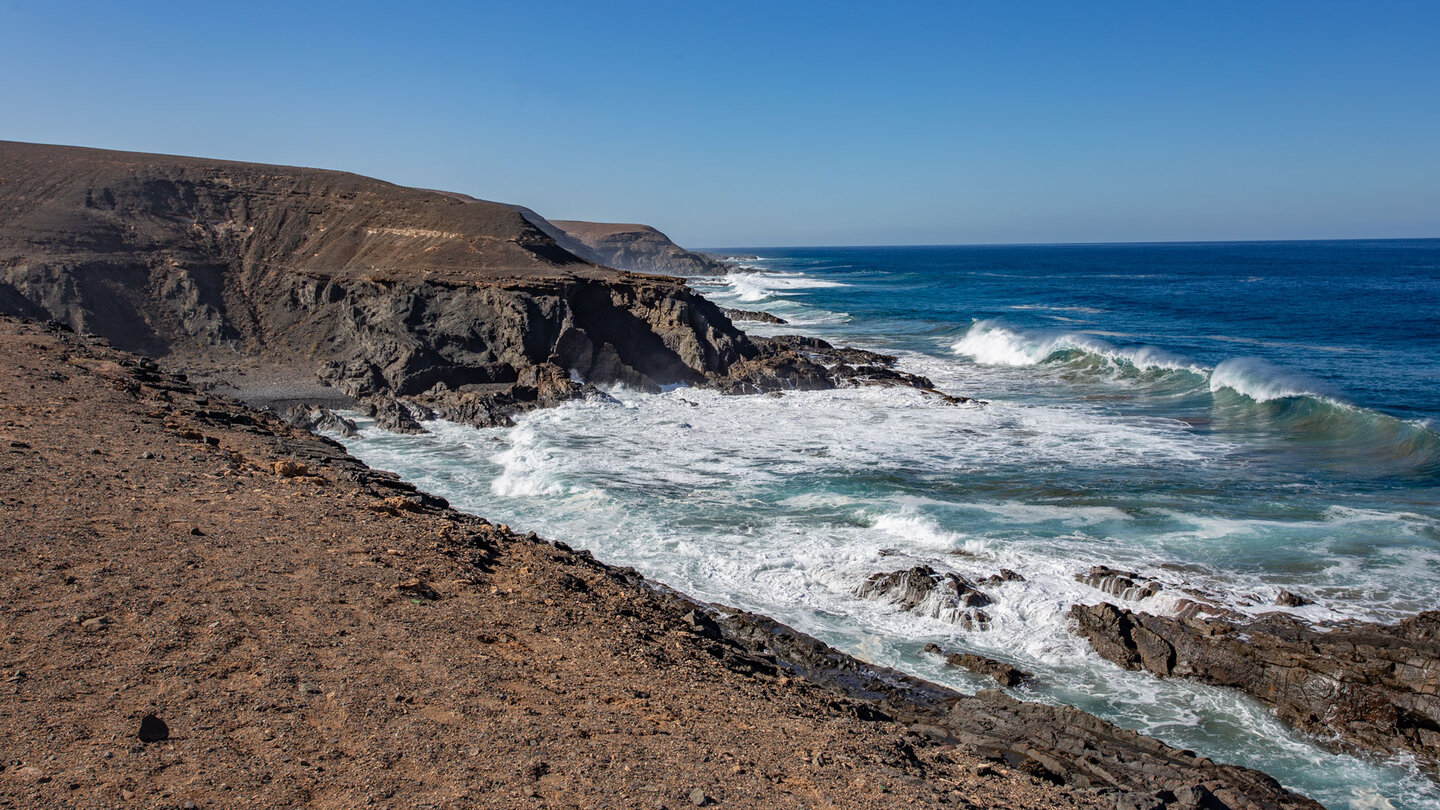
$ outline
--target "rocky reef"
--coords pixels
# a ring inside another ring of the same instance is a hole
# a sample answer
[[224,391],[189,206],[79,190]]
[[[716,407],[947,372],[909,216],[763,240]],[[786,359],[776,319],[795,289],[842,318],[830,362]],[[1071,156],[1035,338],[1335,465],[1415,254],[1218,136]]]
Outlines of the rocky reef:
[[1128,669],[1148,671],[1162,677],[1182,677],[1243,691],[1272,707],[1282,721],[1346,750],[1387,755],[1406,751],[1431,770],[1440,765],[1440,612],[1426,612],[1392,625],[1355,622],[1315,625],[1279,612],[1250,617],[1234,613],[1221,616],[1186,615],[1174,618],[1135,611],[1108,604],[1074,606],[1069,613],[1079,632],[1100,655]]

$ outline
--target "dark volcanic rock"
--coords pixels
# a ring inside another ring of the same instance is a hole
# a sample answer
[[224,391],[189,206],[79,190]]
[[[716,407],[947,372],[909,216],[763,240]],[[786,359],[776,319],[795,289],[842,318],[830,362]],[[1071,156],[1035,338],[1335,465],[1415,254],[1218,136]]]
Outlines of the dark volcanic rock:
[[1432,768],[1440,764],[1440,612],[1427,612],[1393,625],[1359,623],[1313,626],[1286,614],[1272,613],[1256,618],[1166,618],[1104,605],[1072,607],[1070,616],[1100,655],[1129,669],[1149,671],[1163,677],[1182,677],[1241,690],[1272,706],[1281,720],[1324,739],[1338,738],[1345,749],[1386,753],[1409,752]]
[[[1032,678],[1033,675],[1003,662],[988,657],[970,653],[951,653],[946,655],[946,665],[953,668],[962,668],[979,674],[988,676],[1005,687],[1014,687]],[[937,654],[943,654],[943,650],[936,644],[927,644],[924,651]]]
[[752,360],[743,361],[732,366],[728,375],[712,384],[716,389],[728,394],[746,394],[796,390],[827,390],[835,387],[834,379],[826,369],[796,352],[786,352],[768,354]]
[[967,653],[951,654],[946,657],[947,666],[962,668],[987,676],[1006,687],[1014,687],[1032,678],[1031,674],[1003,662],[983,656]]
[[917,566],[907,570],[873,574],[855,590],[860,597],[885,599],[905,610],[948,621],[968,628],[981,627],[988,623],[989,617],[981,608],[992,603],[992,599],[959,574],[947,572],[942,574],[927,566]]
[[1290,607],[1301,607],[1314,604],[1314,601],[1305,597],[1296,594],[1287,590],[1281,590],[1274,601],[1277,606]]
[[1086,574],[1077,574],[1075,580],[1113,596],[1134,601],[1149,598],[1164,589],[1163,584],[1155,581],[1146,579],[1136,572],[1123,571],[1104,566],[1094,566]]
[[355,437],[358,428],[354,422],[339,415],[327,408],[304,405],[295,405],[283,414],[285,421],[296,427],[313,432],[330,432],[346,437]]
[[[729,610],[717,620],[736,655],[756,655],[821,687],[875,707],[871,710],[908,724],[916,732],[988,758],[1016,770],[1049,781],[1116,792],[1118,802],[1155,798],[1157,807],[1261,809],[1300,808],[1320,810],[1320,804],[1291,793],[1265,774],[1239,766],[1220,764],[1119,727],[1074,708],[1023,702],[997,690],[984,690],[968,696],[897,671],[859,661],[789,627],[759,615]],[[1209,797],[1203,804],[1181,802],[1181,795],[1192,799],[1202,793]]]
[[169,738],[170,732],[167,724],[160,718],[153,714],[147,714],[141,720],[137,734],[138,738],[143,742],[150,743],[163,741]]
[[733,321],[746,321],[766,323],[778,325],[786,325],[787,321],[768,312],[726,308],[722,308],[722,312]]

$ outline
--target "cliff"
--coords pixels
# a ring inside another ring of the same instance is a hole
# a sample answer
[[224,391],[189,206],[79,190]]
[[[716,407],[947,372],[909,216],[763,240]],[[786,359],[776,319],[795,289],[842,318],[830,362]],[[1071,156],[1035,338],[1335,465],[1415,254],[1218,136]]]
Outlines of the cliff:
[[594,393],[585,383],[623,383],[644,388],[671,383],[700,384],[725,377],[731,366],[763,354],[721,311],[675,278],[639,275],[596,266],[565,250],[512,206],[396,185],[342,172],[0,141],[0,312],[56,320],[193,372],[233,378],[235,368],[264,365],[255,398],[279,388],[314,396],[317,378],[346,396],[382,400],[423,395],[431,408],[482,423],[502,422],[516,410]]
[[530,220],[571,252],[593,263],[628,271],[692,276],[724,275],[730,270],[729,266],[706,255],[685,250],[669,239],[665,234],[650,226],[635,224],[604,223],[564,220],[544,220],[538,216]]

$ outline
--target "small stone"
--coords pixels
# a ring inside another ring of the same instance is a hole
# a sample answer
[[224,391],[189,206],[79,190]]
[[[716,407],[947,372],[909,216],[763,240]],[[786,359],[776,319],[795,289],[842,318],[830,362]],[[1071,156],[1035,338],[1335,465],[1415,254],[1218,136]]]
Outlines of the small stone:
[[120,794],[123,801],[130,801],[134,799],[136,795],[134,791],[128,789],[122,788]]
[[147,714],[142,718],[138,732],[139,739],[143,742],[150,743],[162,741],[168,739],[170,732],[166,723],[154,714]]
[[91,633],[101,632],[113,623],[108,617],[101,616],[92,618],[85,620],[80,623],[81,628],[86,632]]
[[308,475],[308,469],[305,464],[289,459],[282,459],[272,463],[271,468],[274,474],[283,478],[288,478]]
[[322,693],[321,687],[316,684],[309,682],[299,682],[298,687],[299,691],[305,694],[309,694],[313,695]]
[[205,533],[198,527],[192,527],[188,533],[192,536],[205,536]]
[[153,460],[155,457],[155,453],[148,451],[141,453],[138,457],[138,459],[143,460]]
[[692,805],[699,807],[705,806],[711,801],[706,793],[700,788],[694,788],[689,794],[688,798]]

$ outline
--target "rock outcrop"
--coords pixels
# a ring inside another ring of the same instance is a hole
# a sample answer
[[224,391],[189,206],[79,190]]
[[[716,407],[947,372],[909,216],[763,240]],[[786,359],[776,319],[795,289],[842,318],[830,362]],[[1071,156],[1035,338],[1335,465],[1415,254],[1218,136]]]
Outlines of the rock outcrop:
[[732,308],[721,308],[725,315],[733,321],[747,321],[780,325],[786,325],[787,321],[771,313],[763,311],[736,309]]
[[1115,808],[1152,810],[1278,810],[1282,808],[1320,809],[1320,804],[1287,791],[1268,775],[1243,767],[1219,763],[1119,727],[1074,708],[1020,701],[999,690],[982,690],[969,697],[930,682],[857,660],[789,627],[757,614],[709,608],[721,636],[711,654],[732,660],[731,668],[762,672],[775,668],[846,697],[839,705],[862,719],[899,720],[931,740],[984,756],[1000,766],[1052,783],[1083,787],[1112,794]]
[[1271,613],[1255,618],[1237,616],[1172,618],[1139,613],[1107,604],[1073,606],[1069,616],[1100,655],[1128,669],[1148,671],[1162,677],[1181,677],[1240,690],[1273,707],[1280,720],[1348,750],[1389,754],[1406,751],[1431,768],[1440,767],[1440,612],[1425,612],[1394,625],[1351,623],[1315,626],[1283,613]]
[[957,624],[968,629],[983,628],[991,621],[982,608],[992,603],[992,598],[963,577],[953,572],[938,572],[928,566],[916,566],[910,569],[872,575],[856,589],[856,596],[886,600],[903,610]]
[[708,256],[683,249],[658,230],[647,225],[560,220],[548,220],[524,208],[528,219],[569,251],[595,264],[633,272],[688,276],[724,275],[732,269],[729,265]]
[[644,276],[595,266],[568,252],[511,206],[395,185],[341,172],[5,142],[0,148],[0,312],[51,319],[197,373],[262,360],[269,376],[323,382],[354,399],[399,398],[422,400],[434,413],[493,425],[519,410],[594,392],[583,383],[621,383],[647,389],[670,383],[700,384],[724,378],[733,365],[760,357],[761,351],[715,306],[672,277]]

